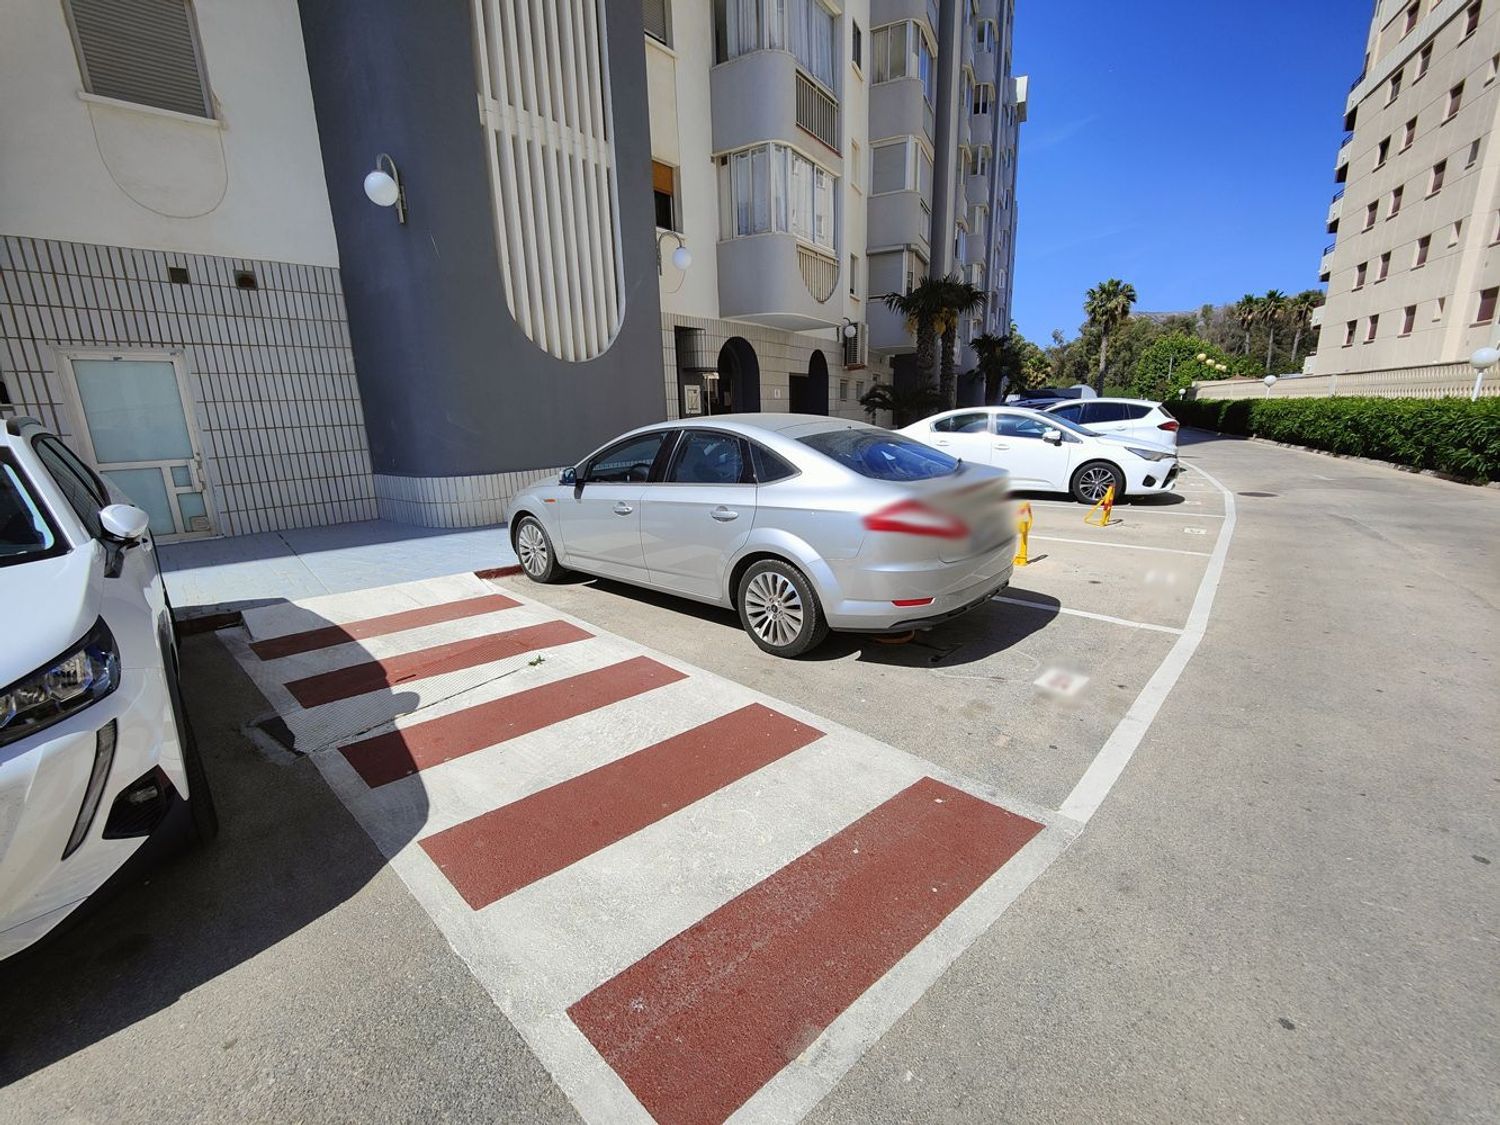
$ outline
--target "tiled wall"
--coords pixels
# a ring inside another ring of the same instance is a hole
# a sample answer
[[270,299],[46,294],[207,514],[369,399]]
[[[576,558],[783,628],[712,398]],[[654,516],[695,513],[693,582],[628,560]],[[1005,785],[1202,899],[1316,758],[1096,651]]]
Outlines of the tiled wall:
[[484,526],[501,523],[507,519],[509,503],[516,494],[537,481],[555,481],[561,469],[555,468],[455,477],[414,477],[377,474],[374,479],[380,518],[425,527],[452,528]]
[[[82,347],[184,353],[219,532],[229,535],[376,518],[375,492],[338,271],[332,268],[0,236],[0,381],[15,413],[32,414],[68,438],[75,427],[58,367],[57,350]],[[259,288],[237,288],[235,270],[252,270]],[[190,284],[171,284],[167,272],[172,265],[188,269]]]

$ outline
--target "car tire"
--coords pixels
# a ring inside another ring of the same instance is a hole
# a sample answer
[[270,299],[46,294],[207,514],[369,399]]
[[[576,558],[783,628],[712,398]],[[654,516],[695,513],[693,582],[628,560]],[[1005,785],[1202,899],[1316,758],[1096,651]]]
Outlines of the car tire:
[[183,704],[177,667],[175,660],[166,669],[169,694],[188,786],[188,806],[191,819],[192,842],[200,847],[206,845],[218,835],[219,819],[199,747]]
[[1120,470],[1111,463],[1103,461],[1092,461],[1081,466],[1074,475],[1070,486],[1071,492],[1077,502],[1092,505],[1098,503],[1103,497],[1109,486],[1114,485],[1114,502],[1119,502],[1125,495],[1125,480]]
[[740,579],[736,602],[741,623],[755,644],[765,652],[779,657],[794,658],[812,650],[826,638],[829,628],[810,582],[795,566],[776,558],[757,561],[747,569]]
[[548,584],[559,580],[564,572],[557,562],[555,549],[545,529],[535,516],[526,515],[519,520],[513,534],[513,548],[523,571],[529,579],[537,583]]

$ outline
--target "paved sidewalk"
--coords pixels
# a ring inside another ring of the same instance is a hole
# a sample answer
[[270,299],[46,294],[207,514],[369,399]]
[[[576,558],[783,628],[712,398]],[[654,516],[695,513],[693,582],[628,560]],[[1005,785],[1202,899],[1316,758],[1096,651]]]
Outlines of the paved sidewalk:
[[514,565],[516,560],[503,525],[461,530],[431,529],[379,520],[164,545],[158,549],[171,601],[179,614],[189,616],[261,604],[364,589],[391,584]]

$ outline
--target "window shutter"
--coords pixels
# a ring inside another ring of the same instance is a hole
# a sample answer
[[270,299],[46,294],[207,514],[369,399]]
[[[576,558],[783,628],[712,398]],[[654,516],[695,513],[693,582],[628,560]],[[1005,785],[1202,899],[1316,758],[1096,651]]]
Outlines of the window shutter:
[[85,86],[93,94],[203,117],[212,117],[199,59],[193,19],[187,0],[68,0]]
[[669,0],[644,0],[644,32],[661,42],[670,46],[668,16]]
[[856,334],[852,337],[842,339],[843,363],[844,368],[863,368],[866,364],[866,332],[864,323],[855,323]]

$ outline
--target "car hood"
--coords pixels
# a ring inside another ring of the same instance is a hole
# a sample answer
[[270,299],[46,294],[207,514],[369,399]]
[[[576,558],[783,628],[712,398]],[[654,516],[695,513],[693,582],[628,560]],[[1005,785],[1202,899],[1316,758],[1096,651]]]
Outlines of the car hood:
[[0,567],[0,603],[5,609],[5,642],[0,647],[0,687],[4,687],[48,663],[85,635],[98,616],[102,577],[94,564],[93,551],[78,547],[61,556]]
[[1171,455],[1176,456],[1178,451],[1175,447],[1158,441],[1119,435],[1101,433],[1097,433],[1097,439],[1118,446],[1131,446]]

